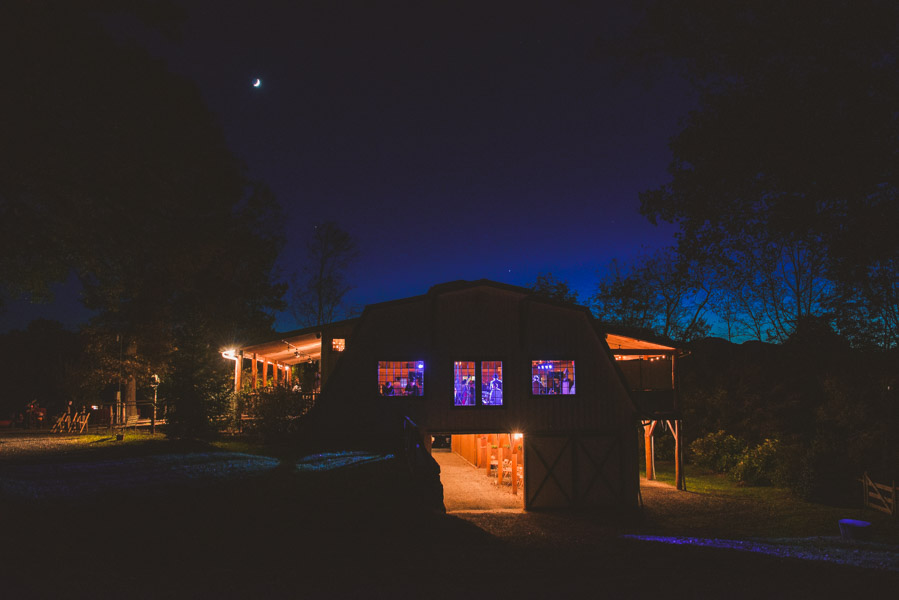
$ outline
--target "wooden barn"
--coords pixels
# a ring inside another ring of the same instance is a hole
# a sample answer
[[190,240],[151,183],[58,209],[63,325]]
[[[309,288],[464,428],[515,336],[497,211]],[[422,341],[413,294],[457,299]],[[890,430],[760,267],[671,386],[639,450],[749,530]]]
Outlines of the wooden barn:
[[[367,306],[360,318],[320,328],[287,333],[274,340],[237,349],[225,355],[242,359],[235,363],[235,383],[239,386],[247,358],[251,361],[254,388],[259,382],[256,365],[284,370],[278,381],[286,385],[291,381],[290,365],[321,360],[321,395],[316,399],[317,428],[337,445],[371,446],[391,444],[406,423],[414,423],[425,448],[430,449],[431,441],[451,439],[453,451],[501,483],[507,473],[513,491],[520,485],[525,509],[568,507],[637,507],[639,499],[638,426],[648,415],[635,404],[632,388],[607,342],[588,309],[541,298],[528,289],[482,280],[473,282],[461,281],[434,286],[424,295]],[[618,343],[639,340],[619,336]]]

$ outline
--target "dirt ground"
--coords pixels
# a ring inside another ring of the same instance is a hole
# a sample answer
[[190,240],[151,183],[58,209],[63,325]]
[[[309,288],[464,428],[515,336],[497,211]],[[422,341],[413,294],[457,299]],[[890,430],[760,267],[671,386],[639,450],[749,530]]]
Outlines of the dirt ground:
[[[497,511],[436,514],[422,511],[399,461],[330,462],[351,465],[319,472],[264,458],[192,450],[187,460],[182,447],[150,456],[133,457],[114,448],[101,451],[39,454],[4,452],[24,442],[1,438],[0,475],[7,491],[0,491],[0,597],[17,598],[247,598],[425,598],[493,597],[534,598],[615,595],[630,598],[740,598],[845,597],[851,594],[899,589],[899,573],[873,565],[857,566],[740,549],[654,542],[636,537],[653,533],[653,516],[662,511],[702,509],[702,501],[660,486],[644,487],[645,512],[640,515],[549,513]],[[68,482],[100,464],[106,473],[128,474],[124,479],[141,485],[105,485],[75,492]],[[12,480],[29,482],[63,481],[52,495],[17,496]],[[164,473],[183,474],[167,481]],[[255,468],[233,469],[243,463]],[[203,475],[183,477],[184,471]]]
[[497,485],[494,478],[488,478],[484,470],[480,470],[457,454],[447,449],[436,449],[431,453],[440,466],[441,471],[440,475],[444,493],[444,503],[448,513],[479,511],[489,510],[494,511],[522,511],[523,503],[523,490],[518,490],[518,494],[512,494],[511,485]]

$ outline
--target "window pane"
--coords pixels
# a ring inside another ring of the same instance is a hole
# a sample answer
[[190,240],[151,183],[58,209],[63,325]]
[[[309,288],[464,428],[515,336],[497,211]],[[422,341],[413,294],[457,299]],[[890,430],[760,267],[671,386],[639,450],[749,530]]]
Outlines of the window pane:
[[378,361],[378,380],[379,392],[381,396],[418,396],[424,393],[423,383],[424,361]]
[[345,347],[345,338],[332,338],[332,350],[339,352],[344,351]]
[[536,395],[543,395],[556,394],[567,395],[575,393],[575,361],[566,361],[552,360],[550,361],[532,361],[532,393]]
[[503,405],[502,366],[502,361],[483,361],[481,366],[482,396],[482,402],[484,405],[499,406]]
[[475,362],[471,361],[456,361],[454,364],[454,406],[472,406],[476,405],[475,387],[476,386],[475,375],[476,373]]

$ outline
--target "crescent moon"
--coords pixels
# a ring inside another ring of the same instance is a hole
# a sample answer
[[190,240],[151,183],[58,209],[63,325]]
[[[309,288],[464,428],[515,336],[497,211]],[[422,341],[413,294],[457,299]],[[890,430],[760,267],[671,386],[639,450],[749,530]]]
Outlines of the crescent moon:
[[257,78],[252,85],[257,88],[261,86],[261,80]]

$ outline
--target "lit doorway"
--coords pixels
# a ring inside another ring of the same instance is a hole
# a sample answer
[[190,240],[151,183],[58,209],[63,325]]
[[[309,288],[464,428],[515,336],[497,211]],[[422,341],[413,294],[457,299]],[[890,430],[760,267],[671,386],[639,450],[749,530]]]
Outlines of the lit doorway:
[[448,512],[485,511],[522,511],[524,503],[524,437],[520,434],[434,434],[432,442],[432,455],[441,467],[441,480],[444,490],[444,502]]

